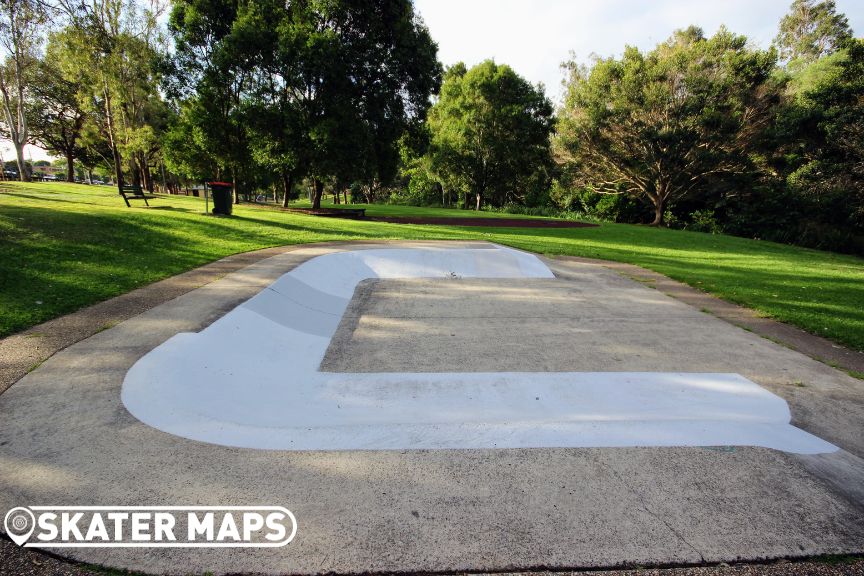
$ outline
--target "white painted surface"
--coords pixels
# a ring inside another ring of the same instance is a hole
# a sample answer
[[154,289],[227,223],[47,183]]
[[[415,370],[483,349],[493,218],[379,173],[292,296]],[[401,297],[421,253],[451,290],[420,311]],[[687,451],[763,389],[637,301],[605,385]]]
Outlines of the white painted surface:
[[270,449],[309,450],[530,447],[694,446],[751,445],[799,453],[831,452],[837,447],[789,424],[790,414],[786,401],[737,374],[629,373],[407,373],[356,374],[322,373],[317,370],[358,282],[368,278],[431,278],[452,276],[479,278],[553,278],[551,271],[535,256],[503,247],[487,249],[420,248],[346,251],[309,259],[199,333],[179,333],[143,357],[126,374],[121,397],[128,410],[140,420],[163,431],[191,439],[231,446]]

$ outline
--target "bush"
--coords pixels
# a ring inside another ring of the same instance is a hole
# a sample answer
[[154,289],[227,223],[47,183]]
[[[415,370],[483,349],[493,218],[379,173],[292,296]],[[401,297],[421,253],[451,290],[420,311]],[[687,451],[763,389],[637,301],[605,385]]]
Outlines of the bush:
[[706,209],[696,211],[690,214],[690,222],[684,226],[685,229],[693,231],[704,232],[715,234],[722,232],[722,227],[717,221],[714,211]]

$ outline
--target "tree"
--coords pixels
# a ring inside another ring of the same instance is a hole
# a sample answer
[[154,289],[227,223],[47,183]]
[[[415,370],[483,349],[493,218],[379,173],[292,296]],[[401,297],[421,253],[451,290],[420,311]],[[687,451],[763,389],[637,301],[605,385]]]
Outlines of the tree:
[[[175,58],[168,63],[165,81],[169,95],[180,102],[181,114],[177,116],[194,135],[194,142],[185,147],[187,167],[197,166],[201,170],[206,164],[213,172],[198,175],[232,180],[234,184],[235,203],[239,202],[242,179],[237,178],[252,161],[242,117],[241,99],[249,81],[249,75],[232,53],[233,44],[229,37],[238,14],[239,4],[234,0],[179,0],[173,4],[168,26],[175,43]],[[182,158],[176,155],[181,147],[173,145],[174,165]],[[207,154],[211,161],[205,162],[199,153]],[[174,126],[168,131],[177,134]]]
[[775,52],[748,49],[746,38],[722,29],[712,38],[705,38],[698,27],[680,31],[646,55],[629,46],[621,59],[598,59],[588,72],[574,66],[560,120],[556,149],[559,161],[573,166],[574,184],[602,194],[628,194],[649,204],[654,211],[653,225],[662,225],[666,207],[726,178],[754,170],[752,154],[771,118],[780,93],[770,80],[775,63]]
[[183,103],[180,111],[173,120],[164,137],[164,144],[165,162],[171,172],[187,180],[202,181],[217,173],[217,169],[213,155],[207,147],[207,140],[205,135],[198,127],[204,122],[198,117],[204,112],[197,98],[192,98]]
[[526,194],[548,187],[551,163],[550,138],[553,128],[553,109],[541,86],[533,86],[507,66],[487,60],[467,71],[463,63],[451,67],[446,73],[439,100],[429,112],[429,125],[433,168],[447,184],[459,186],[464,193],[464,207],[468,206],[470,196],[477,211],[485,201],[499,207],[508,202],[524,202]]
[[386,179],[395,176],[398,154],[395,143],[408,126],[423,121],[431,93],[437,90],[441,72],[435,56],[437,48],[408,0],[366,0],[362,2],[310,0],[289,3],[268,1],[238,5],[186,0],[176,6],[171,25],[183,55],[179,60],[178,73],[182,76],[188,68],[202,113],[196,117],[204,134],[221,127],[226,133],[221,142],[244,141],[242,146],[230,146],[225,155],[215,146],[212,153],[218,164],[230,169],[237,165],[228,154],[247,153],[240,165],[248,165],[250,160],[280,175],[286,190],[308,175],[314,183],[313,205],[319,207],[325,179],[346,183],[362,178]]
[[86,92],[88,101],[85,106],[86,116],[80,134],[76,141],[78,148],[76,156],[78,161],[83,167],[86,173],[88,183],[92,183],[92,178],[94,171],[107,175],[115,172],[114,159],[110,142],[105,136],[105,129],[104,108],[98,98],[94,98],[94,92]]
[[85,108],[86,104],[86,89],[81,78],[69,64],[73,60],[68,53],[64,44],[50,38],[45,57],[39,62],[36,71],[40,80],[33,82],[30,106],[30,126],[34,142],[53,153],[63,156],[66,161],[66,179],[70,182],[74,181],[74,162],[81,150],[80,137],[87,115]]
[[64,31],[63,38],[70,52],[76,56],[75,68],[92,91],[90,101],[101,108],[102,130],[111,150],[117,187],[124,185],[124,157],[133,183],[137,185],[142,183],[148,190],[152,190],[152,180],[143,147],[152,140],[152,116],[160,113],[159,79],[156,63],[163,41],[158,20],[165,7],[163,0],[155,0],[144,6],[136,0],[96,0],[86,3],[69,0],[56,0],[71,20],[71,25]]
[[781,149],[796,160],[787,179],[790,188],[806,201],[812,221],[834,229],[834,235],[859,236],[864,228],[864,40],[848,39],[841,45],[832,74],[822,76],[809,87],[801,92],[786,111],[783,119],[786,138],[792,143]]
[[851,33],[846,16],[836,12],[835,0],[794,0],[790,7],[789,13],[782,18],[779,27],[779,32],[774,42],[779,51],[780,58],[787,61],[813,61],[829,54],[836,50],[837,46],[845,40],[851,38]]
[[0,65],[0,95],[2,95],[4,133],[12,142],[16,152],[19,176],[22,181],[27,181],[31,178],[26,168],[23,151],[28,141],[29,131],[26,107],[33,66],[37,59],[42,39],[42,34],[47,18],[45,7],[39,0],[1,0],[0,5],[0,46],[3,50],[5,59]]

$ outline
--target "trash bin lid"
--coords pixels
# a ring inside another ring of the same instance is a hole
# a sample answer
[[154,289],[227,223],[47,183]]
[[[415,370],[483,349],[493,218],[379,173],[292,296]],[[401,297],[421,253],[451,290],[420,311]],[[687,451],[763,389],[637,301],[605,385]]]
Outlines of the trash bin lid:
[[214,186],[218,186],[233,187],[233,184],[231,183],[216,181],[210,181],[212,182],[207,182],[208,185]]

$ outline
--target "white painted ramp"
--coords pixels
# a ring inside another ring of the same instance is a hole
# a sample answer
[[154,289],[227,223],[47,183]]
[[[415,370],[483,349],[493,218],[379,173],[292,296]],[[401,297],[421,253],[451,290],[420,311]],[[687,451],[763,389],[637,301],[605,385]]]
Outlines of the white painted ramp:
[[141,421],[166,432],[191,439],[231,446],[268,449],[313,450],[553,447],[680,446],[759,446],[797,453],[832,452],[837,447],[789,424],[790,414],[786,401],[737,374],[666,373],[322,373],[317,370],[358,282],[368,278],[554,278],[550,270],[533,255],[506,248],[460,249],[434,248],[361,250],[329,254],[308,260],[198,334],[179,333],[143,357],[126,374],[121,397],[128,410]]

